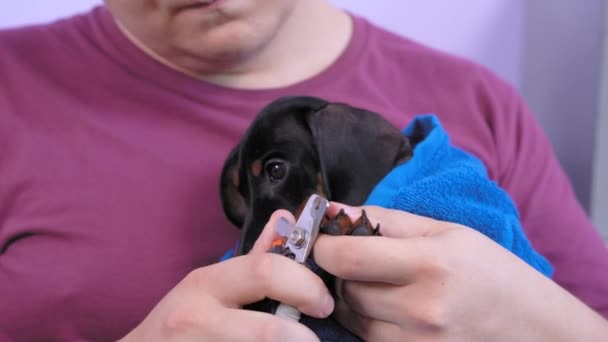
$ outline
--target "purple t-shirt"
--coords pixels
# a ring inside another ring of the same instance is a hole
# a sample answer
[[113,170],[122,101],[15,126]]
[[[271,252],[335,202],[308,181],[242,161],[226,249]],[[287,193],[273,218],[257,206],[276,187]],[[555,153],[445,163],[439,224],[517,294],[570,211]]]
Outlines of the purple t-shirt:
[[519,207],[524,228],[535,248],[553,262],[556,281],[607,317],[608,311],[608,255],[598,235],[573,195],[572,189],[543,132],[515,91],[484,68],[384,31],[361,18],[355,18],[354,37],[343,54],[327,70],[307,80],[282,89],[236,90],[202,82],[174,71],[144,54],[120,33],[106,9],[101,6],[89,13],[46,25],[0,31],[0,331],[18,340],[52,337],[63,340],[85,339],[106,340],[118,338],[137,325],[163,296],[192,269],[214,262],[239,238],[238,230],[230,225],[221,210],[218,182],[223,160],[259,110],[270,101],[282,95],[315,95],[377,111],[401,129],[417,114],[436,113],[456,144],[477,156],[485,163],[491,176],[511,194]]

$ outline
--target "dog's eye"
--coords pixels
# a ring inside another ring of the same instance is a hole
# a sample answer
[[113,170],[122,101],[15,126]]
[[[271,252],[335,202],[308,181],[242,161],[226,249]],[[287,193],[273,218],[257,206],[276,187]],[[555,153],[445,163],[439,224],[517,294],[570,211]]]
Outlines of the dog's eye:
[[287,172],[287,168],[285,163],[280,161],[269,161],[265,166],[265,171],[268,178],[273,182],[277,182],[281,180],[285,177]]

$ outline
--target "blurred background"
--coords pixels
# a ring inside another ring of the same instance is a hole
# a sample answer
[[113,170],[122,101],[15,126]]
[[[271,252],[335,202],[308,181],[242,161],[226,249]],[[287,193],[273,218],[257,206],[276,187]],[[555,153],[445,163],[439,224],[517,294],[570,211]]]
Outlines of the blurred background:
[[[571,179],[579,200],[608,242],[608,20],[608,7],[603,0],[574,1],[570,0],[537,1],[515,0],[470,0],[464,1],[442,0],[329,0],[354,13],[364,16],[386,28],[429,45],[473,60],[489,68],[520,90],[547,133],[563,166]],[[57,18],[84,11],[103,2],[99,0],[46,1],[45,0],[15,1],[0,1],[0,28],[52,21]]]

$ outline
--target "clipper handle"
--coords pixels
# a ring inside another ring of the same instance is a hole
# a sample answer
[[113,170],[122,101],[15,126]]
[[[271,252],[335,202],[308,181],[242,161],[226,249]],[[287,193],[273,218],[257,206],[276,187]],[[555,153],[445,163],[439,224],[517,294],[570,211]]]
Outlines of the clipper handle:
[[295,307],[287,304],[281,303],[277,308],[275,312],[275,315],[282,318],[289,319],[296,321],[300,321],[301,314],[299,310]]

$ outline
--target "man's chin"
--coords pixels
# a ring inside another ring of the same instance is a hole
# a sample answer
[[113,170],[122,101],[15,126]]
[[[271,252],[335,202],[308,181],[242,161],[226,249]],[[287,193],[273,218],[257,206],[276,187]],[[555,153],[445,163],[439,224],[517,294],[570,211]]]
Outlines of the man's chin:
[[[181,47],[175,47],[169,52],[163,54],[166,63],[171,64],[174,68],[198,78],[207,78],[206,76],[217,74],[229,74],[239,72],[239,68],[248,58],[252,53],[249,49],[237,44],[225,45],[221,46],[216,44],[201,43],[199,39],[194,41],[184,42]],[[206,47],[203,49],[199,48],[202,46]]]

